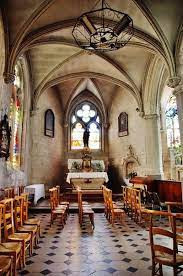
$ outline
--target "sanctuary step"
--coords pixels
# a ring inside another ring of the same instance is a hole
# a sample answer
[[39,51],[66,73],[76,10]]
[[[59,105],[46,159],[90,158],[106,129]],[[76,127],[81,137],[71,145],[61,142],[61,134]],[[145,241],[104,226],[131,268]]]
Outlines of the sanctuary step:
[[[86,190],[82,189],[83,196],[83,200],[85,200],[91,202],[103,202],[103,197],[102,190]],[[71,192],[65,193],[64,193],[62,198],[64,202],[65,201],[69,201],[72,202],[77,201],[78,197],[78,195],[76,190],[72,190]]]
[[[50,213],[50,207],[49,200],[47,199],[43,199],[45,200],[40,200],[36,206],[33,206],[33,205],[29,207],[29,210],[32,214],[32,212],[39,213],[41,212]],[[98,202],[94,201],[96,202],[90,202],[90,204],[93,210],[98,213],[104,212],[104,203],[102,201]],[[74,203],[74,201],[70,203],[69,210],[70,213],[78,213],[78,204],[77,199]]]

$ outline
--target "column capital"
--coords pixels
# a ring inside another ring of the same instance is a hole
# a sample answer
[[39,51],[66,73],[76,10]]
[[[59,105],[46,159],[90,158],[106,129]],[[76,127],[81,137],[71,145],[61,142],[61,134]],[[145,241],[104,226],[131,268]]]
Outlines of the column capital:
[[38,108],[36,109],[32,109],[30,112],[30,116],[32,117],[38,114],[39,109]]
[[179,84],[181,85],[176,86],[173,92],[174,95],[177,96],[178,96],[178,95],[183,93],[183,84]]
[[12,73],[4,72],[3,76],[4,78],[4,82],[7,84],[13,84],[15,80],[15,75]]
[[181,77],[177,76],[172,76],[174,77],[170,77],[167,83],[168,87],[173,88],[174,88],[179,85],[179,84],[181,81]]
[[159,115],[157,114],[146,114],[148,115],[144,115],[144,119],[147,119],[145,120],[150,119],[158,119],[159,117]]

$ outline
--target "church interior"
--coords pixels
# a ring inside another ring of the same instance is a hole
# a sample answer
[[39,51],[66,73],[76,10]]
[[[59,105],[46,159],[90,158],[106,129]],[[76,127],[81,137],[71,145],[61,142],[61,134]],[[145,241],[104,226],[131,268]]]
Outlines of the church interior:
[[0,0],[0,182],[0,275],[54,275],[97,276],[118,275],[124,276],[183,275],[183,79],[183,0],[25,0]]

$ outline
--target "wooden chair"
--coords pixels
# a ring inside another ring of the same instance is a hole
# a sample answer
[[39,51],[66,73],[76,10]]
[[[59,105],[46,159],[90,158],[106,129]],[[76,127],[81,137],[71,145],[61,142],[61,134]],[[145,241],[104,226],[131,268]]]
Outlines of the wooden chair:
[[106,188],[103,184],[102,186],[102,190],[104,202],[104,213],[107,218],[108,215],[108,213],[107,210],[108,212],[107,207],[107,198],[106,194],[107,196]]
[[0,275],[5,276],[11,276],[12,274],[12,261],[11,257],[5,256],[0,256]]
[[129,204],[131,214],[130,212],[130,214],[131,218],[135,220],[135,216],[136,204],[136,194],[137,190],[135,188],[131,188]]
[[62,203],[64,204],[61,203],[60,205],[59,201],[58,190],[56,187],[52,187],[54,188],[49,189],[50,199],[53,199],[54,198],[55,205],[55,209],[65,209],[65,210],[67,214],[68,208],[69,206],[67,202]]
[[51,215],[50,225],[52,225],[54,220],[58,217],[60,217],[60,223],[61,221],[62,226],[64,226],[66,219],[66,215],[67,217],[66,211],[67,207],[65,205],[59,206],[58,205],[57,189],[53,188],[51,189],[49,189],[50,199]]
[[[148,214],[150,215],[150,228],[149,232],[150,236],[151,251],[152,255],[152,275],[157,275],[158,271],[160,276],[164,275],[163,274],[162,266],[164,265],[168,266],[173,267],[173,275],[175,276],[179,274],[179,273],[183,271],[183,259],[183,255],[178,254],[177,251],[176,230],[176,214],[174,215],[170,213],[166,212],[150,210],[148,210]],[[160,227],[154,227],[153,222],[153,216],[160,216],[158,215],[165,216],[171,218],[173,223],[173,227],[172,231],[167,230]],[[159,239],[155,239],[156,235],[166,237],[170,239],[173,243],[173,247],[171,248],[160,243]],[[156,266],[159,265],[159,267]]]
[[[2,257],[5,255],[12,258],[12,272],[13,276],[17,275],[16,274],[16,268],[21,268],[22,249],[21,243],[15,242],[3,242],[2,244],[2,239],[1,235],[2,229],[2,219],[3,215],[4,205],[0,204],[0,263],[1,263]],[[1,264],[0,265],[1,268]]]
[[19,197],[23,192],[24,194],[25,187],[26,186],[20,185],[22,186],[18,186],[18,193]]
[[57,189],[58,205],[59,204],[67,205],[69,208],[69,202],[67,201],[62,201],[60,195],[60,186],[57,185],[55,188]]
[[14,198],[15,194],[15,190],[14,187],[8,187],[10,188],[5,188],[4,191],[4,195],[6,199],[9,198]]
[[[109,189],[105,187],[105,200],[106,204],[105,202],[106,206],[106,215],[107,219],[111,220],[110,219],[111,213],[110,206],[108,198],[111,197],[111,201],[112,199],[112,190]],[[115,209],[119,209],[119,206],[113,201],[112,200],[113,208]]]
[[147,214],[143,211],[147,209],[144,208],[146,207],[142,205],[141,200],[141,190],[136,190],[135,193],[135,222],[142,224],[140,223],[142,223],[142,219],[144,218],[146,222],[146,216],[143,215],[145,214]]
[[31,257],[31,235],[28,233],[19,233],[15,232],[14,222],[13,209],[13,199],[8,199],[1,201],[4,205],[3,219],[4,225],[4,231],[5,241],[7,241],[20,242],[22,245],[23,265],[25,266],[25,254],[27,249],[29,249],[29,254]]
[[28,197],[28,193],[23,193],[20,195],[24,198],[23,211],[22,217],[23,221],[23,224],[26,225],[37,226],[38,229],[37,234],[37,242],[39,242],[39,238],[41,237],[41,223],[40,219],[36,218],[28,218],[28,208],[29,204]]
[[16,196],[14,200],[14,206],[15,214],[14,218],[15,224],[15,228],[17,232],[26,233],[30,233],[31,235],[31,255],[33,251],[33,245],[37,246],[37,245],[38,227],[35,225],[23,225],[23,212],[24,198],[20,196]]
[[94,212],[90,206],[89,204],[85,205],[83,205],[82,198],[82,190],[79,190],[78,188],[78,201],[79,217],[79,222],[81,227],[82,225],[84,216],[87,215],[88,215],[93,228],[93,229],[95,228],[94,219]]
[[115,219],[117,218],[119,219],[121,223],[123,223],[123,219],[125,214],[124,210],[120,209],[116,207],[114,207],[114,204],[112,200],[112,192],[110,189],[110,193],[109,191],[107,195],[107,200],[109,208],[109,219],[112,224],[113,227],[114,225]]
[[55,192],[56,205],[56,209],[62,208],[64,205],[66,208],[66,216],[68,216],[69,212],[69,202],[65,201],[61,201],[60,196],[60,186],[57,186],[53,189],[55,189],[54,194]]
[[[183,223],[181,226],[177,226],[176,229],[177,237],[177,241],[178,245],[179,245],[183,246]],[[168,208],[168,212],[171,213],[172,213],[172,208],[175,207],[183,207],[183,203],[181,202],[165,202]],[[172,223],[172,219],[170,217],[169,221],[171,228],[173,227]],[[176,213],[177,217],[179,216],[182,221],[183,218],[177,213]]]
[[125,201],[126,211],[128,215],[130,215],[131,209],[131,198],[132,188],[131,187],[127,187],[126,190],[126,196]]

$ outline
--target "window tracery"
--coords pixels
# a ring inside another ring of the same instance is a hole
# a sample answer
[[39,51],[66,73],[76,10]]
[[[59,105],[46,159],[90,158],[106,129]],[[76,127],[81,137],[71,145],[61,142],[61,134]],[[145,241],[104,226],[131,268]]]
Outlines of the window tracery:
[[94,104],[92,104],[89,102],[85,102],[83,103],[78,105],[72,113],[71,118],[71,150],[82,149],[84,145],[83,142],[83,134],[86,128],[90,131],[89,144],[90,149],[94,149],[96,150],[101,148],[101,125],[100,121],[101,121],[99,113],[97,109]]

